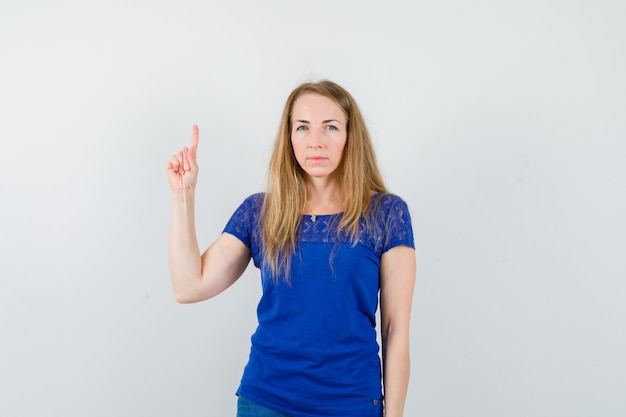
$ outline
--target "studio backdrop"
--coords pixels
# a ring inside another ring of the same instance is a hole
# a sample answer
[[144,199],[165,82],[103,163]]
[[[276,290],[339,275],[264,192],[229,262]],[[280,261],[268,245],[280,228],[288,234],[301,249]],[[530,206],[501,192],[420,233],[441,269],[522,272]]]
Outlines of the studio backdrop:
[[164,166],[170,154],[189,143],[193,123],[200,126],[197,232],[202,249],[215,239],[244,197],[261,190],[285,98],[299,82],[329,78],[351,91],[366,117],[387,186],[409,204],[413,220],[418,268],[411,327],[412,370],[405,415],[419,417],[577,417],[626,415],[626,58],[626,5],[622,0],[332,1],[71,1],[3,0],[0,4],[0,334],[0,415],[10,417],[53,416],[234,416],[238,383],[248,356],[260,287],[259,272],[251,265],[235,285],[217,298],[191,306],[174,302],[168,273],[167,248],[170,201]]

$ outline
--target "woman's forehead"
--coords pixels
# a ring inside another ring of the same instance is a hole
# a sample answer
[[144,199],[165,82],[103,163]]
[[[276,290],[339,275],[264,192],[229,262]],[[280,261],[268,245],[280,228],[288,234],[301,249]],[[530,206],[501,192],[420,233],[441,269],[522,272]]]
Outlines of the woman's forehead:
[[304,118],[303,120],[314,119],[320,119],[325,120],[329,118],[332,119],[345,122],[346,117],[342,108],[334,101],[326,96],[311,93],[307,93],[300,96],[295,100],[292,113],[292,120],[296,120]]

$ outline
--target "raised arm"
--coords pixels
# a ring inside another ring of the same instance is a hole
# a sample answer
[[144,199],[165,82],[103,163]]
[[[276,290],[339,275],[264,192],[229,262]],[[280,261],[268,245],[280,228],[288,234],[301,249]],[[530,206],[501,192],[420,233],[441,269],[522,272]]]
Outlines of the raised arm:
[[166,166],[169,183],[171,189],[172,207],[168,251],[170,273],[175,299],[183,304],[206,300],[222,292],[236,281],[244,271],[250,261],[250,251],[237,237],[225,233],[219,236],[202,255],[200,251],[195,228],[195,190],[199,168],[196,159],[199,136],[199,128],[193,125],[191,144],[171,156]]
[[405,246],[398,246],[384,253],[381,259],[381,332],[383,347],[383,374],[385,417],[399,417],[403,415],[410,373],[410,360],[409,341],[410,319],[416,269],[415,252],[412,248]]

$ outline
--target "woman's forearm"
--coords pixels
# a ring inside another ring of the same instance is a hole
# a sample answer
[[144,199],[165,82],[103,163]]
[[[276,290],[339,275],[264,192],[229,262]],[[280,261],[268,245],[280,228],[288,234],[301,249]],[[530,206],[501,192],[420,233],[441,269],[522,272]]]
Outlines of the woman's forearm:
[[385,417],[402,417],[403,415],[409,380],[410,372],[410,357],[408,336],[408,332],[404,331],[395,331],[391,328],[388,333],[383,336],[383,373]]
[[185,302],[188,295],[201,280],[201,256],[195,229],[195,212],[194,208],[195,198],[194,189],[172,193],[172,207],[170,229],[168,244],[168,253],[170,272],[175,298],[180,302]]

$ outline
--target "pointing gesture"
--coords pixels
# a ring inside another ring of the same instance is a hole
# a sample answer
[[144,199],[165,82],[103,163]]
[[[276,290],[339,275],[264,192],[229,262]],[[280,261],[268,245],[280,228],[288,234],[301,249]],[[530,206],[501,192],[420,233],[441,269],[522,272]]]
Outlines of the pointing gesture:
[[196,160],[199,135],[199,130],[197,125],[193,125],[192,130],[192,134],[190,146],[183,148],[169,158],[166,168],[169,182],[172,192],[180,192],[194,189],[196,185],[199,168]]

